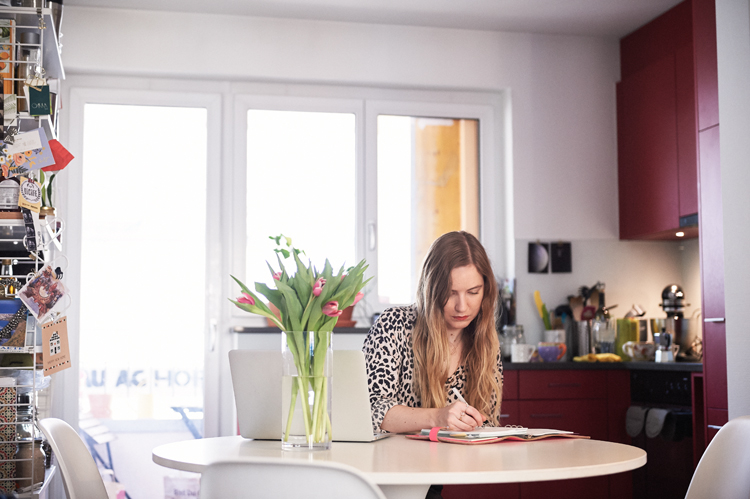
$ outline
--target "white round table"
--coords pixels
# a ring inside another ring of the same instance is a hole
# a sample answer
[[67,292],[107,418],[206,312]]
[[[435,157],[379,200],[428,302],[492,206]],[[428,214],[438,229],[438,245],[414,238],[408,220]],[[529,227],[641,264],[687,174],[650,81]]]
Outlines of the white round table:
[[399,434],[379,441],[367,443],[334,442],[329,451],[282,451],[279,441],[248,440],[238,436],[211,438],[177,442],[156,447],[152,453],[152,460],[160,466],[199,473],[212,462],[229,459],[240,460],[244,457],[272,457],[280,459],[295,459],[333,461],[354,467],[378,485],[388,498],[424,498],[430,484],[459,484],[529,482],[588,477],[620,473],[638,468],[646,464],[646,453],[641,449],[623,444],[587,439],[549,439],[532,442],[506,442],[482,445],[463,445],[411,440]]

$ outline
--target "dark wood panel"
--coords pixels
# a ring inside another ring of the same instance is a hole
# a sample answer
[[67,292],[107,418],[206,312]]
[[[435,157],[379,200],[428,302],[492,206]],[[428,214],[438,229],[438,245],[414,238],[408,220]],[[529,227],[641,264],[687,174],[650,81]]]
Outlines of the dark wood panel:
[[685,495],[693,473],[692,454],[693,438],[687,438],[674,442],[665,440],[660,436],[649,438],[643,432],[633,439],[633,445],[645,450],[647,454],[647,462],[645,466],[633,471],[633,498],[644,499],[683,499]]
[[692,7],[690,2],[682,2],[662,15],[620,40],[621,63],[621,77],[624,79],[662,58],[673,53],[679,48],[691,42],[692,38]]
[[626,431],[625,424],[627,410],[631,403],[630,380],[630,371],[607,371],[607,404],[608,440],[614,442],[629,444],[631,440]]
[[728,410],[726,348],[725,323],[705,323],[703,333],[704,357],[704,375],[706,382],[706,409],[719,409]]
[[518,399],[518,371],[503,371],[503,400],[514,400]]
[[705,449],[706,443],[705,401],[704,398],[704,380],[703,373],[692,373],[691,378],[691,394],[693,418],[693,467],[697,465]]
[[547,498],[564,499],[599,499],[609,497],[608,493],[609,489],[609,479],[605,476],[558,481],[521,483],[521,497],[525,499]]
[[510,483],[508,484],[483,484],[461,485],[448,485],[444,486],[442,494],[444,499],[514,499],[520,498],[520,485],[516,483]]
[[607,440],[607,405],[605,399],[579,399],[571,400],[520,401],[520,424],[530,428],[549,428],[570,431],[589,436],[593,439],[602,440]]
[[520,415],[519,402],[516,400],[510,400],[508,401],[503,401],[501,408],[501,425],[520,425]]
[[699,131],[719,124],[718,89],[717,50],[715,0],[692,0],[693,6],[693,28],[695,48],[695,72]]
[[679,209],[677,148],[675,60],[674,55],[669,55],[653,63],[620,82],[617,87],[618,163],[618,184],[621,239],[636,239],[644,235],[679,227]]
[[578,370],[562,370],[558,371],[519,371],[519,398],[523,400],[538,399],[585,399],[598,398],[605,399],[607,393],[606,376],[603,372]]

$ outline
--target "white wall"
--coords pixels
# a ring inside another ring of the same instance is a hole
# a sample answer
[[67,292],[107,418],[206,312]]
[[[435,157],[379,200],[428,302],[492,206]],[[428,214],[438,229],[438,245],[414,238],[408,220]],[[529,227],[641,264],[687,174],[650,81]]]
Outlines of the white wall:
[[[63,57],[68,73],[157,76],[207,80],[270,81],[493,91],[508,91],[511,99],[512,150],[508,152],[514,216],[510,230],[519,241],[540,239],[582,241],[581,251],[573,250],[586,272],[573,275],[572,287],[589,285],[609,274],[608,291],[613,299],[621,295],[621,307],[642,301],[653,303],[632,286],[618,287],[620,282],[630,282],[625,269],[633,243],[617,242],[618,228],[615,94],[615,82],[619,80],[618,42],[610,39],[363,24],[73,7],[66,7]],[[648,293],[657,293],[669,282],[679,281],[664,270],[674,268],[674,253],[660,248],[648,254],[639,267],[653,282]],[[495,262],[499,276],[518,276],[519,303],[528,303],[535,285],[552,291],[555,280],[537,284],[525,274],[525,248],[517,257],[515,268]],[[533,307],[520,307],[519,322],[532,323]],[[572,289],[553,289],[558,294],[570,293]],[[507,249],[512,253],[515,244],[508,240]],[[585,255],[596,255],[598,265]],[[642,247],[659,248],[659,242]],[[505,254],[504,249],[496,248],[495,254]]]
[[716,0],[717,18],[721,166],[724,220],[725,282],[725,305],[728,376],[729,418],[750,414],[750,391],[747,386],[750,375],[750,364],[747,360],[750,349],[750,334],[748,334],[747,307],[750,302],[750,289],[747,284],[750,277],[750,260],[747,256],[750,240],[747,222],[750,218],[750,162],[750,143],[747,139],[750,128],[750,40],[750,2],[746,0]]
[[619,55],[617,41],[597,38],[488,32],[451,29],[275,19],[86,8],[66,6],[63,56],[67,72],[77,73],[157,75],[176,77],[279,81],[451,89],[510,90],[512,102],[513,154],[516,237],[617,238],[615,107],[615,83],[619,78]]
[[690,318],[701,306],[698,239],[679,242],[596,240],[575,240],[571,242],[572,254],[572,273],[528,274],[528,243],[536,241],[516,239],[517,322],[523,325],[527,342],[535,343],[542,340],[544,327],[533,300],[533,291],[538,290],[549,311],[566,302],[569,295],[577,295],[579,286],[593,286],[598,280],[606,284],[605,301],[607,306],[619,305],[612,312],[612,317],[622,317],[635,303],[643,308],[648,318],[662,318],[666,316],[660,306],[662,289],[672,283],[681,285],[686,295],[685,317]]

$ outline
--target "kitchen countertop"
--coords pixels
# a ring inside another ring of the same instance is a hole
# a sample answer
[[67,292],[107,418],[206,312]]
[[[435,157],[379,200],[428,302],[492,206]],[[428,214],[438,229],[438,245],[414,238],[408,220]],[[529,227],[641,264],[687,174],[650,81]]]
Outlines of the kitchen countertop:
[[[515,363],[503,361],[504,370],[574,370],[578,369],[585,370],[619,370],[623,369],[632,370],[663,371],[690,372],[703,372],[703,363],[683,362],[664,363],[648,362],[544,362]],[[243,334],[278,333],[279,329],[275,327],[235,327],[232,332]],[[366,334],[370,328],[356,327],[349,328],[335,328],[334,333],[339,334]]]
[[684,372],[703,372],[703,363],[683,362],[659,363],[653,362],[533,362],[521,363],[503,362],[503,367],[505,371],[519,370],[623,370],[673,371]]

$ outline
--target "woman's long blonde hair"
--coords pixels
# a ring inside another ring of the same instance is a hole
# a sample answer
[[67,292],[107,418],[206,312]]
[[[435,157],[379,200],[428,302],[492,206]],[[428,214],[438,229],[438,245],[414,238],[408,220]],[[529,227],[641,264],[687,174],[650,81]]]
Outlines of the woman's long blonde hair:
[[[450,353],[443,308],[449,299],[452,287],[451,272],[454,268],[473,265],[482,276],[484,293],[479,314],[463,331],[463,362],[467,379],[464,396],[467,402],[488,417],[492,424],[498,425],[502,390],[497,364],[499,345],[495,324],[495,312],[497,297],[497,287],[489,259],[480,242],[471,234],[461,231],[444,234],[434,241],[427,253],[419,280],[416,305],[417,317],[413,333],[413,345],[415,365],[414,387],[423,407],[432,408],[444,407],[447,401],[446,382],[451,374],[449,364]],[[497,401],[493,410],[493,398]]]

